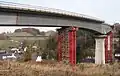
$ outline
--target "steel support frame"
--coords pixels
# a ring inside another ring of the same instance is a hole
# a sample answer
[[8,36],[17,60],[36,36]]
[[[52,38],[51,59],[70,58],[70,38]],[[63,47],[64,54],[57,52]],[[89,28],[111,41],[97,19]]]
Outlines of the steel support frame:
[[[76,27],[69,27],[67,28],[62,28],[58,30],[58,61],[62,61],[68,59],[69,59],[69,63],[73,65],[77,64],[76,63],[76,30],[77,32]],[[110,34],[109,32],[105,38],[105,63],[112,62],[112,50],[113,38],[113,34],[111,31]],[[69,56],[68,57],[64,57],[65,55],[63,54],[66,54],[62,52],[66,52],[67,50],[69,52]],[[68,44],[65,44],[66,39],[65,39],[67,36]],[[68,49],[64,48],[64,49],[63,51],[63,47],[66,47],[64,46],[68,46]],[[64,34],[66,33],[69,35]]]
[[61,60],[62,62],[62,41],[63,39],[61,29],[58,30],[57,43],[58,43],[57,46],[58,44],[57,51],[58,51],[57,54],[59,63]]
[[69,32],[69,38],[68,36],[69,40],[69,54],[70,58],[69,59],[71,64],[74,65],[76,64],[76,28],[75,27],[71,27],[70,31]]
[[[63,61],[64,59],[65,58],[66,58],[66,61],[68,59],[70,64],[75,65],[76,63],[76,34],[77,28],[75,27],[69,27],[65,28],[62,28],[58,30],[58,61]],[[64,47],[67,46],[67,49],[64,50],[69,53],[69,56],[65,55],[62,54],[67,54],[65,53],[61,53],[65,51],[62,49]],[[65,44],[65,40],[67,40],[64,38],[67,38],[68,44]],[[62,57],[64,56],[68,56],[66,57]],[[67,34],[68,35],[65,34],[66,32]],[[66,46],[63,45],[64,43],[65,45]]]
[[106,37],[105,40],[105,63],[113,62],[111,61],[113,60],[112,57],[113,59],[112,54],[113,46],[112,48],[113,42],[113,33],[111,32],[109,32]]

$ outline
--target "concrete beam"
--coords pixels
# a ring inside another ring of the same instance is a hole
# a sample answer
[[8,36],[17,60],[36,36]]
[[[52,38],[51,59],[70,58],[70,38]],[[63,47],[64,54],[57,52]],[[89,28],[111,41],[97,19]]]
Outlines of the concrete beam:
[[[100,23],[90,22],[78,20],[73,19],[69,19],[58,17],[47,16],[32,14],[16,13],[4,12],[0,12],[0,24],[1,26],[5,25],[3,26],[7,25],[11,26],[15,25],[13,26],[24,26],[22,25],[29,26],[37,26],[41,27],[39,26],[46,27],[62,27],[71,26],[78,27],[86,29],[95,31],[96,32],[100,32],[98,33],[105,34],[107,33],[111,30],[109,30],[110,28],[109,27],[105,25]],[[106,26],[106,30],[105,28]]]

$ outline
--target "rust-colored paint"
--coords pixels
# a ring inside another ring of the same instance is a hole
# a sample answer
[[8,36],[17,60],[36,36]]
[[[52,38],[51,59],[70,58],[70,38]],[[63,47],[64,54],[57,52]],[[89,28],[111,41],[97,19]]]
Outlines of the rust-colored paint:
[[[76,32],[77,28],[75,27],[69,27],[69,31],[66,33],[68,33],[68,37],[67,41],[68,39],[68,44],[65,46],[68,46],[68,50],[65,51],[69,51],[69,63],[73,65],[77,64],[76,63]],[[68,29],[63,29],[63,27],[61,31],[60,29],[58,32],[58,61],[62,61],[62,45],[63,47],[62,43],[64,43],[64,37],[65,39],[64,32],[63,31]]]
[[74,27],[72,27],[69,32],[69,49],[70,61],[71,64],[74,65],[76,64],[76,28]]
[[62,61],[62,37],[61,30],[59,30],[58,33],[58,41],[57,39],[58,47],[58,61]]
[[[112,62],[112,50],[113,38],[113,33],[111,32],[109,32],[105,39],[105,63]],[[108,37],[109,37],[109,38],[108,39]],[[108,45],[108,43],[109,43],[109,44]]]

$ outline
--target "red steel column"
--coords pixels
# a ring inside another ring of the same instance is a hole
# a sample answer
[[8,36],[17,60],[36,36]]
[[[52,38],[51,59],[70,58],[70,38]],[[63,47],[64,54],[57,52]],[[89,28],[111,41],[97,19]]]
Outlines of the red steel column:
[[76,63],[76,28],[75,27],[71,27],[70,31],[69,32],[69,38],[68,36],[69,40],[69,56],[70,58],[69,59],[71,60],[69,60],[72,65],[75,65]]
[[69,34],[69,38],[68,36],[69,40],[69,60],[71,64],[72,62],[72,47],[73,49],[72,44],[72,31],[70,29]]
[[110,32],[105,39],[105,61],[106,63],[111,62],[112,62],[112,50],[113,38],[113,34],[114,33]]
[[[70,27],[66,28],[63,28],[58,30],[58,61],[60,61],[69,60],[69,64],[70,63],[73,65],[77,64],[76,63],[76,27]],[[69,56],[67,56],[67,53],[69,53]],[[66,58],[70,57],[69,58],[69,59]],[[70,31],[67,31],[68,30]],[[69,42],[66,42],[67,41]]]
[[113,34],[114,33],[110,32],[110,62],[114,61],[113,60],[112,58],[114,57],[112,57],[113,55],[112,56],[113,51],[112,53],[113,47],[112,48],[113,44]]
[[108,35],[105,39],[105,63],[107,63],[108,59]]
[[73,47],[74,47],[73,50],[73,64],[76,64],[76,28],[73,28],[74,32],[73,30],[73,44],[74,42]]
[[58,49],[57,47],[58,51],[57,49],[58,53],[58,61],[62,61],[62,36],[60,28],[58,31],[58,41],[57,39],[58,45],[57,43]]

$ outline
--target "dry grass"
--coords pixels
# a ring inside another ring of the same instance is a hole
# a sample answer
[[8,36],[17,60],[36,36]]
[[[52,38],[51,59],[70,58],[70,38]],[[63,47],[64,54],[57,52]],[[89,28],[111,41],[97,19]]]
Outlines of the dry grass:
[[0,61],[0,76],[120,76],[120,65],[119,63],[111,64],[112,65],[108,64],[104,65],[86,64],[77,64],[76,67],[74,67],[76,70],[73,71],[73,69],[74,68],[69,65],[64,65],[66,64],[59,63],[52,61],[45,61],[41,63],[29,62],[10,62],[8,66],[8,63],[5,61]]

